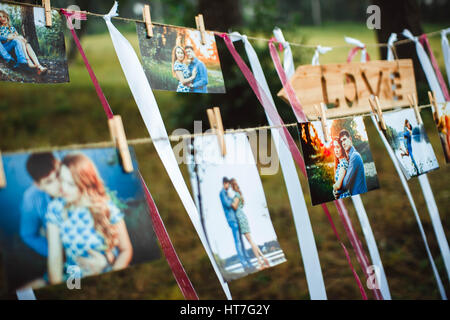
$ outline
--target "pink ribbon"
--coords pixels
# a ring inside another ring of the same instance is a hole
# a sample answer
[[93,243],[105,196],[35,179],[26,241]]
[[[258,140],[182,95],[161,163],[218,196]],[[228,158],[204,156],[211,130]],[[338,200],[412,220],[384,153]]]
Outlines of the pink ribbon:
[[[359,51],[364,49],[367,47],[362,47],[356,46],[350,50],[347,58],[347,62],[350,63]],[[366,50],[366,61],[370,61],[370,57],[368,52]]]
[[[369,265],[367,257],[363,250],[361,242],[354,230],[346,208],[341,198],[338,200],[334,201],[340,217],[352,246],[356,253],[357,258],[366,276],[369,277],[367,270]],[[301,105],[295,93],[291,84],[287,79],[284,69],[283,69],[274,43],[277,40],[273,38],[269,41],[269,50],[275,66],[283,85],[283,87],[288,94],[289,101],[294,111],[296,109],[300,110],[305,120],[297,118],[299,122],[303,122],[307,121],[302,109]],[[377,300],[382,298],[381,293],[375,289],[374,294]],[[332,220],[330,220],[335,234],[339,241],[341,241],[336,229],[334,227]],[[325,212],[328,217],[328,211],[326,206],[322,204]],[[353,266],[351,266],[353,272],[354,271]],[[345,255],[348,255],[347,251]],[[359,281],[359,277],[357,281]]]
[[450,95],[445,82],[441,73],[436,59],[431,48],[428,38],[426,34],[422,34],[419,38],[419,40],[422,44],[423,46],[427,48],[431,61],[432,65],[434,69],[439,83],[446,101],[450,101]]
[[[236,50],[233,43],[226,33],[220,35],[223,39],[228,49],[235,60],[238,66],[247,80],[261,104],[267,113],[273,124],[280,127],[280,134],[286,144],[289,148],[295,161],[299,166],[303,174],[306,176],[306,169],[304,160],[296,144],[283,122],[275,108],[272,104],[269,99],[249,68]],[[362,296],[364,300],[367,300],[367,296],[360,280],[352,264],[347,250],[340,238],[329,211],[325,204],[321,204],[324,211],[338,240],[344,251],[349,265],[360,290]]]
[[269,40],[269,46],[270,54],[275,65],[277,72],[286,91],[288,95],[290,103],[298,122],[308,122],[307,118],[303,111],[303,109],[298,99],[297,98],[292,86],[288,81],[287,76],[282,66],[274,45],[276,41],[275,37]]
[[[170,267],[180,289],[186,300],[198,300],[198,297],[194,288],[178,256],[172,243],[153,199],[149,191],[141,174],[139,174],[144,191],[147,204],[150,210],[150,214],[155,232],[167,261]],[[105,96],[91,67],[73,27],[72,20],[74,19],[86,20],[86,15],[61,9],[62,14],[66,16],[67,22],[73,38],[85,64],[108,119],[113,118],[113,113]]]

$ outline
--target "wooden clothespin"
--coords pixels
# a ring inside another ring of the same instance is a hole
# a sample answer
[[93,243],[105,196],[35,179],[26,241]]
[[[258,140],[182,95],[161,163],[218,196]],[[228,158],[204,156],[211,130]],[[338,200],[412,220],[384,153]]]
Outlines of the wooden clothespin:
[[213,133],[217,135],[220,148],[221,148],[221,152],[222,156],[226,156],[226,147],[224,135],[224,129],[221,116],[219,107],[215,107],[212,109],[207,109],[207,114],[210,125],[210,126],[213,130]]
[[423,124],[422,117],[421,119],[420,111],[418,107],[417,100],[415,96],[416,95],[407,95],[407,99],[409,100],[410,104],[410,106],[414,109],[415,113],[418,123],[419,124]]
[[143,12],[143,19],[146,26],[147,36],[149,38],[153,37],[153,26],[151,20],[150,10],[150,6],[148,5],[144,5]]
[[7,183],[6,182],[6,177],[3,165],[1,151],[0,152],[0,188],[5,188]]
[[327,122],[326,113],[326,106],[322,101],[320,104],[320,107],[316,105],[315,106],[316,111],[321,121],[324,138],[325,142],[328,142],[329,140],[328,134],[327,131],[327,125],[326,120]]
[[122,121],[121,116],[117,115],[112,118],[108,120],[108,124],[110,132],[111,137],[117,148],[119,152],[122,162],[123,167],[125,172],[128,173],[132,172],[134,170],[130,153]]
[[201,44],[204,45],[206,44],[206,34],[204,22],[203,16],[204,15],[200,14],[195,17],[196,25],[197,29],[200,31],[201,35]]
[[438,106],[436,102],[434,90],[433,92],[429,91],[428,90],[428,95],[431,106],[432,105],[434,110],[433,115],[435,119],[436,122],[438,122],[440,117],[439,112]]
[[372,109],[373,113],[377,115],[378,119],[378,123],[380,130],[385,130],[387,129],[385,121],[383,117],[380,102],[377,96],[376,95],[373,102],[372,98],[369,98],[369,102]]
[[42,0],[42,5],[44,8],[45,13],[46,27],[51,27],[52,25],[52,20],[51,5],[50,0]]

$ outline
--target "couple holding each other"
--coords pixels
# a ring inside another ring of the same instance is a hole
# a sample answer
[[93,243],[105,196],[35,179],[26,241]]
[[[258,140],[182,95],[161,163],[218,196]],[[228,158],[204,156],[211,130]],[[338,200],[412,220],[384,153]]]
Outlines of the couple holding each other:
[[333,138],[333,145],[335,157],[335,183],[333,186],[333,193],[336,199],[348,197],[350,196],[364,193],[368,191],[365,177],[364,164],[362,158],[353,145],[352,139],[350,133],[344,129],[340,132],[338,137]]
[[[238,257],[243,266],[245,271],[252,271],[254,268],[246,252],[242,237],[243,234],[251,246],[253,252],[258,261],[259,266],[258,266],[257,270],[261,270],[270,267],[269,261],[264,256],[258,246],[254,242],[251,236],[248,220],[243,210],[244,200],[242,193],[237,182],[234,178],[230,179],[223,177],[223,187],[220,193],[220,198],[225,214],[228,223],[232,231],[235,245]],[[235,194],[230,196],[229,191],[230,185]]]
[[409,156],[418,175],[419,173],[419,169],[413,156],[412,151],[412,141],[413,129],[411,124],[408,119],[405,119],[404,128],[403,139],[404,137],[404,145],[406,150],[402,150],[400,147],[401,151],[401,157],[408,156]]
[[124,219],[124,215],[120,210],[111,200],[95,165],[88,157],[80,153],[70,154],[60,161],[54,157],[52,153],[36,153],[29,156],[26,164],[27,170],[34,182],[24,193],[21,209],[20,235],[24,242],[36,252],[47,258],[47,273],[44,278],[36,280],[26,286],[37,287],[59,283],[67,279],[69,275],[67,271],[75,266],[79,267],[77,276],[81,277],[103,273],[112,270],[118,270],[127,267],[132,258],[133,250]]
[[[33,69],[35,69],[38,75],[43,75],[49,70],[40,64],[38,58],[33,49],[26,39],[18,33],[14,26],[11,26],[10,17],[6,11],[0,9],[0,55],[6,62],[11,69],[23,69],[27,67]],[[15,59],[11,55],[14,51]]]
[[172,72],[174,76],[178,81],[176,92],[186,92],[207,93],[208,76],[206,67],[203,62],[196,57],[192,46],[186,46],[184,49],[178,45],[173,48],[172,65]]

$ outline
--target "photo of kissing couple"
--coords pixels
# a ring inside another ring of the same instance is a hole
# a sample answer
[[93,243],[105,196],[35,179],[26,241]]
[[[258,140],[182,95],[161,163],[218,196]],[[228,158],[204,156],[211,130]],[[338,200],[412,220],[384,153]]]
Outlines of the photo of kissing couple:
[[[193,154],[190,159],[188,166],[194,198],[199,212],[198,219],[219,269],[226,282],[273,267],[286,261],[284,254],[278,242],[268,209],[263,188],[246,133],[224,135],[228,153],[222,158],[216,136],[196,136],[192,143]],[[244,161],[242,157],[251,156]]]
[[[0,189],[0,224],[2,248],[6,248],[8,281],[14,288],[23,287],[38,288],[67,281],[71,275],[80,278],[123,269],[136,262],[159,256],[158,248],[155,242],[151,221],[142,206],[143,196],[139,180],[131,174],[126,174],[122,171],[114,149],[90,149],[83,152],[61,152],[57,154],[50,152],[17,155],[4,157],[8,185],[6,189]],[[148,237],[136,236],[136,226],[147,229]],[[144,246],[143,239],[148,241]],[[146,246],[148,251],[142,250]]]
[[320,121],[299,123],[299,129],[301,144],[306,166],[312,201],[313,205],[364,193],[379,187],[375,165],[373,161],[364,124],[361,116],[350,119],[328,120],[325,133]]

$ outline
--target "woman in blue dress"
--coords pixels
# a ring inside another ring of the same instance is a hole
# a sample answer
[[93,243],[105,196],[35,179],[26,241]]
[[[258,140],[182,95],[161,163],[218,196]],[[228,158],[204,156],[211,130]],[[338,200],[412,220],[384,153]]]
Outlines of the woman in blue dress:
[[178,85],[176,91],[177,92],[191,92],[192,82],[195,79],[197,70],[193,68],[192,74],[189,70],[188,66],[185,62],[186,55],[184,49],[180,46],[175,46],[173,50],[172,61],[172,72],[174,76],[178,81]]
[[[47,223],[48,255],[48,274],[50,284],[61,283],[68,275],[68,270],[78,267],[80,277],[97,274],[113,270],[119,270],[127,267],[132,258],[133,250],[124,220],[124,216],[108,196],[103,182],[93,162],[83,154],[72,154],[66,156],[61,163],[60,178],[62,198],[53,200],[49,205],[46,216]],[[82,262],[90,258],[97,258],[103,256],[103,264],[87,265]]]
[[348,157],[344,149],[339,141],[336,137],[333,141],[333,145],[335,162],[335,183],[333,186],[333,192],[339,191],[337,197],[338,199],[342,198],[351,197],[350,191],[346,190],[345,191],[341,190],[344,179],[349,166]]
[[[15,52],[18,63],[28,65],[29,68],[35,69],[39,76],[40,75],[45,74],[48,70],[47,68],[41,65],[38,58],[30,44],[25,38],[18,33],[14,26],[11,26],[9,14],[5,10],[0,10],[0,34],[1,38],[7,40],[2,43],[6,50],[9,51],[8,48],[12,49],[12,45],[11,45],[13,41],[19,42],[20,46],[17,46]],[[26,58],[26,61],[19,61]],[[19,50],[20,52],[16,51]]]
[[413,129],[411,124],[408,119],[405,119],[403,136],[404,140],[405,151],[401,153],[401,156],[409,156],[416,170],[417,174],[419,174],[419,170],[412,153],[412,137]]
[[232,178],[231,181],[231,186],[235,194],[233,199],[232,208],[236,211],[236,216],[241,234],[245,236],[251,247],[254,254],[257,259],[259,265],[257,269],[260,270],[265,269],[270,267],[270,264],[268,260],[263,254],[260,249],[257,245],[253,240],[251,236],[250,229],[247,217],[243,210],[244,203],[244,199],[241,191],[236,179]]

